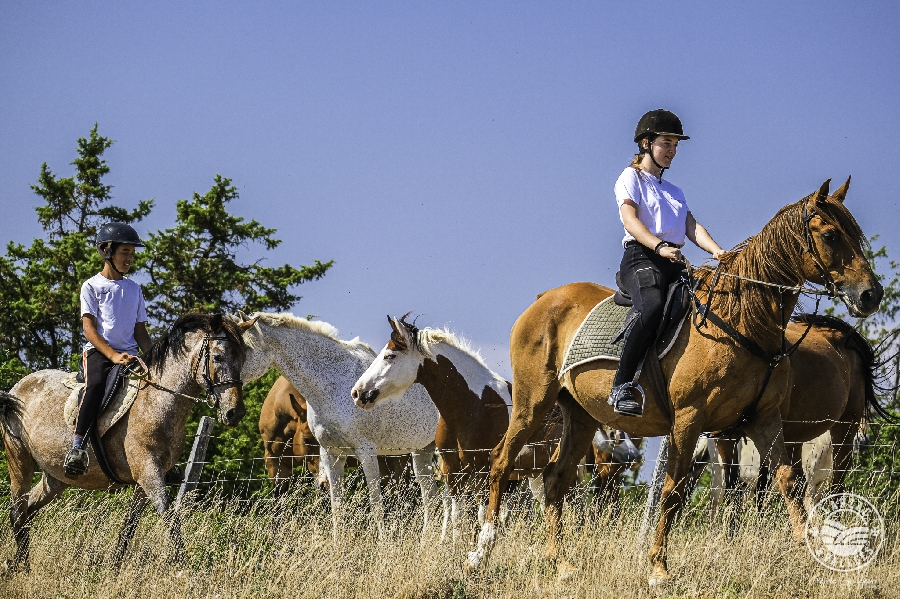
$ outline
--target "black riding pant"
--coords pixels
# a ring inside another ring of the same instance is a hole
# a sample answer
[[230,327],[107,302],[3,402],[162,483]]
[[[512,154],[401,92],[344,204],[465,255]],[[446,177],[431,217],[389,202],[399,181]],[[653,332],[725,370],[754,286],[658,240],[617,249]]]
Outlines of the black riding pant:
[[613,385],[618,385],[632,381],[642,358],[654,340],[664,312],[667,291],[669,284],[675,281],[684,269],[684,265],[659,256],[653,250],[635,242],[628,242],[620,266],[620,277],[625,290],[631,297],[633,304],[633,317],[626,332],[623,350]]
[[105,392],[107,376],[115,364],[96,349],[92,348],[82,356],[85,382],[84,392],[76,422],[75,434],[84,436],[91,425],[96,419]]

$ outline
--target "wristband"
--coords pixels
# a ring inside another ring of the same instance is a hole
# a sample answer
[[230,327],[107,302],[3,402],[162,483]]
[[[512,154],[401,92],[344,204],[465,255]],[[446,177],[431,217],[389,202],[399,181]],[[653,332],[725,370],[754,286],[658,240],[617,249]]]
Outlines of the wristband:
[[660,241],[655,247],[653,252],[659,256],[659,252],[660,248],[665,247],[671,247],[670,243],[666,241]]

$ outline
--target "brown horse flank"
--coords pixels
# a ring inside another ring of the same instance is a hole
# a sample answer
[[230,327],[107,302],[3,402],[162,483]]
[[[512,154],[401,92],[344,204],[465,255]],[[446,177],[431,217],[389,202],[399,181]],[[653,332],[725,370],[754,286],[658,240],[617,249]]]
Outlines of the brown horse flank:
[[[892,422],[897,422],[878,402],[875,390],[876,371],[880,365],[876,353],[863,336],[849,324],[837,318],[822,315],[800,314],[787,327],[786,335],[789,343],[795,343],[811,324],[807,337],[791,357],[792,382],[787,396],[781,405],[780,411],[784,426],[784,437],[789,459],[797,475],[801,474],[801,445],[830,430],[834,454],[832,483],[834,492],[844,492],[843,482],[851,465],[853,441],[871,415]],[[736,460],[736,439],[717,439],[716,444],[723,464],[734,465]],[[736,467],[730,465],[726,472],[725,489],[734,489],[737,477]]]
[[[124,485],[113,483],[98,466],[96,456],[90,450],[90,466],[86,474],[72,480],[63,470],[63,457],[73,441],[73,430],[64,422],[63,409],[70,390],[62,384],[67,372],[45,369],[26,376],[7,393],[0,394],[0,417],[11,479],[11,522],[17,545],[15,564],[25,562],[28,556],[29,522],[39,510],[70,486],[93,490],[103,490],[135,485],[129,513],[121,532],[114,560],[120,562],[134,533],[141,513],[150,501],[158,513],[170,519],[172,539],[179,557],[181,552],[180,526],[177,514],[169,513],[170,501],[165,489],[164,475],[180,458],[184,448],[186,420],[203,389],[211,390],[217,398],[219,419],[226,426],[234,426],[244,415],[240,375],[244,358],[243,327],[221,317],[192,313],[180,317],[167,333],[153,345],[147,356],[150,377],[144,380],[129,412],[111,427],[103,438],[109,465]],[[28,491],[37,467],[43,472],[37,486]]]
[[[701,271],[698,300],[706,303],[712,290],[710,310],[723,320],[682,327],[677,340],[662,361],[669,399],[656,397],[644,375],[641,384],[647,391],[645,411],[641,418],[618,416],[606,402],[617,364],[603,359],[574,367],[559,377],[568,344],[590,310],[614,291],[591,283],[574,283],[545,292],[517,320],[511,332],[510,345],[513,380],[513,409],[509,429],[493,453],[489,512],[475,551],[469,554],[467,570],[481,568],[497,538],[494,521],[513,458],[546,413],[558,402],[563,411],[564,427],[558,459],[545,469],[547,543],[546,556],[559,558],[560,522],[563,498],[575,479],[576,465],[586,451],[599,421],[636,436],[670,435],[669,461],[661,498],[661,513],[650,550],[650,585],[667,581],[666,545],[670,527],[684,500],[688,470],[698,436],[705,431],[723,431],[739,425],[768,459],[788,508],[795,536],[802,539],[805,516],[793,489],[795,476],[785,451],[780,406],[791,384],[790,358],[784,355],[783,330],[795,306],[804,280],[824,284],[841,296],[851,314],[865,317],[876,310],[884,293],[864,254],[865,237],[844,204],[849,181],[829,197],[829,180],[814,194],[781,209],[762,231],[723,259],[721,276]],[[721,327],[730,327],[757,346],[752,350]],[[557,563],[561,569],[571,568],[562,560]]]
[[279,498],[287,491],[294,468],[303,465],[315,480],[319,472],[319,444],[312,433],[307,420],[307,402],[285,377],[280,376],[269,391],[262,405],[259,423],[259,429],[263,442],[266,468],[274,483],[273,496]]

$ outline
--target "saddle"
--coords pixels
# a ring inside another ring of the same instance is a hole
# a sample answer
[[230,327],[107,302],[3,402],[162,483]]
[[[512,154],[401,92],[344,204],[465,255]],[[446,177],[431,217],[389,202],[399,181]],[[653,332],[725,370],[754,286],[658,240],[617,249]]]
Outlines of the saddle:
[[[614,295],[598,303],[585,318],[569,345],[559,374],[560,378],[568,371],[575,367],[592,361],[604,359],[619,361],[624,345],[624,338],[632,321],[637,315],[633,308],[632,300],[622,286],[620,274],[616,272],[616,279],[619,289]],[[691,309],[691,290],[686,277],[680,277],[667,288],[663,317],[656,334],[656,340],[650,347],[641,367],[647,366],[647,372],[656,395],[663,404],[663,410],[673,419],[671,404],[668,398],[668,388],[659,363],[672,347]]]
[[[123,483],[114,473],[106,456],[101,437],[120,419],[127,413],[136,398],[139,387],[139,381],[128,378],[126,369],[120,365],[115,365],[108,373],[103,397],[98,411],[96,420],[89,425],[87,436],[93,448],[98,464],[106,476],[115,483]],[[64,407],[63,415],[68,426],[74,429],[84,391],[84,374],[80,371],[66,377],[63,382],[66,387],[72,389]]]

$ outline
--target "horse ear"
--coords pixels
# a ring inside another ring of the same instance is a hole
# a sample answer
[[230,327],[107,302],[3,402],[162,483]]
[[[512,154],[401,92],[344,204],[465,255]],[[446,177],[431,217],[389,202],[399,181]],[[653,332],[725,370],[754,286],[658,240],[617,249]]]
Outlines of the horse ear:
[[829,178],[824,182],[820,188],[815,194],[813,200],[814,203],[818,203],[826,201],[829,194],[829,191],[831,179]]
[[239,322],[237,325],[241,333],[242,334],[251,328],[255,325],[259,317],[258,316],[251,319],[245,319],[248,317],[244,316],[245,320],[243,322]]
[[851,178],[849,175],[847,180],[839,189],[835,191],[832,195],[835,199],[842,203],[844,202],[849,186]]
[[210,326],[214,334],[220,332],[223,326],[224,322],[223,318],[221,314],[215,314],[210,321]]
[[247,315],[241,310],[238,310],[237,313],[238,318],[240,319],[239,322],[247,321],[248,319]]

